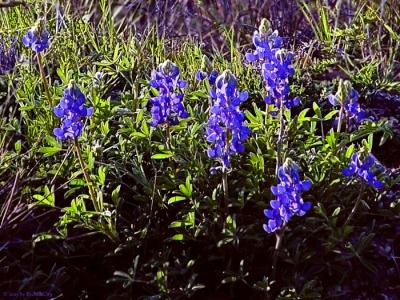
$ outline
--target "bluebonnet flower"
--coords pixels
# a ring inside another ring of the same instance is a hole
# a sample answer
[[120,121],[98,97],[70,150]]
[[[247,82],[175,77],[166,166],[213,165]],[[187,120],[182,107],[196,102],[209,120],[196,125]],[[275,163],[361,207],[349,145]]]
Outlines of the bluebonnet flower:
[[208,79],[208,81],[210,84],[211,85],[215,85],[216,80],[219,75],[218,71],[214,70],[213,69],[210,73],[206,73],[208,72],[202,70],[198,70],[196,73],[195,78],[200,81],[206,79]]
[[0,75],[3,75],[9,72],[14,69],[16,63],[17,57],[17,43],[16,39],[13,39],[9,48],[7,49],[5,44],[1,36],[0,37]]
[[33,27],[24,35],[22,39],[22,43],[27,47],[31,48],[34,52],[39,53],[49,48],[50,42],[50,35],[46,28],[44,28],[44,21],[43,19],[39,19]]
[[195,76],[196,80],[202,81],[200,80],[208,79],[209,84],[213,86],[215,85],[216,80],[219,75],[218,71],[212,68],[212,64],[206,55],[204,55],[202,60],[202,64],[201,69],[196,72]]
[[[359,97],[359,93],[352,87],[350,82],[346,81],[343,83],[339,84],[339,92],[335,95],[332,94],[328,96],[328,100],[332,106],[340,106],[343,108],[343,112],[344,116],[343,120],[345,120],[347,125],[350,130],[360,125],[366,118],[366,113],[362,109],[358,101]],[[338,123],[338,118],[336,118],[335,123]]]
[[213,104],[210,110],[210,115],[207,126],[206,133],[207,142],[211,143],[207,152],[209,157],[220,160],[222,167],[211,168],[211,172],[213,173],[220,169],[225,170],[230,167],[230,161],[231,155],[242,152],[245,150],[243,143],[248,137],[250,133],[250,129],[244,125],[244,113],[239,109],[240,104],[247,100],[248,96],[248,92],[239,92],[237,89],[237,81],[234,75],[229,70],[225,70],[216,80],[215,87],[210,93],[213,100]]
[[151,126],[155,127],[161,124],[174,125],[178,124],[178,118],[186,118],[190,115],[186,110],[183,104],[183,93],[178,89],[186,87],[186,82],[180,78],[180,73],[179,69],[175,64],[168,60],[161,64],[160,64],[157,70],[153,70],[151,76],[150,85],[158,90],[158,95],[150,99],[151,106],[152,119],[150,122]]
[[[255,63],[261,70],[267,94],[264,100],[267,104],[271,104],[278,108],[282,105],[289,109],[300,104],[300,99],[296,97],[292,99],[288,97],[290,89],[289,88],[289,78],[294,75],[294,70],[292,66],[293,54],[287,52],[281,48],[283,44],[282,40],[277,31],[273,31],[269,29],[269,22],[264,18],[261,24],[259,30],[254,32],[253,37],[253,43],[257,50],[246,54],[246,58],[248,62]],[[276,114],[276,112],[272,112],[272,114]]]
[[93,113],[93,107],[85,107],[85,97],[78,87],[76,85],[72,80],[67,89],[64,90],[64,94],[59,103],[54,109],[54,113],[57,117],[61,118],[62,122],[60,127],[53,130],[53,132],[57,138],[61,140],[65,140],[69,138],[74,139],[78,138],[82,134],[83,128],[83,123],[82,119],[91,116]]
[[270,201],[271,209],[264,209],[264,215],[269,219],[267,223],[263,225],[264,230],[269,233],[279,230],[295,215],[302,216],[311,208],[311,202],[304,202],[301,196],[301,192],[308,191],[311,187],[311,182],[308,180],[301,181],[299,174],[300,169],[295,163],[288,159],[278,170],[278,178],[280,182],[276,186],[272,186],[271,190],[276,199]]
[[248,62],[257,62],[261,63],[268,62],[275,57],[276,52],[280,49],[283,43],[282,39],[279,35],[277,30],[273,31],[270,29],[270,25],[268,19],[263,19],[260,25],[259,30],[254,32],[252,39],[253,43],[256,48],[254,51],[246,53],[245,57]]
[[343,170],[343,175],[347,177],[351,176],[356,175],[362,179],[367,183],[372,186],[378,189],[382,188],[384,185],[374,174],[374,169],[380,169],[381,167],[377,162],[376,158],[370,153],[362,162],[360,155],[357,153],[353,153],[350,160],[348,167]]

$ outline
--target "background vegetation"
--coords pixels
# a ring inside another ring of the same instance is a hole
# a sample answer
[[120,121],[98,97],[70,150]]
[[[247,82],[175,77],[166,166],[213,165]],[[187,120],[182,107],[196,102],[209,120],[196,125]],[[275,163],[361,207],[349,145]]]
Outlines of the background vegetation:
[[[399,245],[399,185],[400,41],[399,1],[225,1],[116,1],[49,3],[31,0],[25,4],[0,9],[0,33],[6,42],[12,37],[20,39],[40,16],[44,16],[53,41],[44,58],[52,97],[58,101],[69,81],[74,78],[96,111],[87,122],[80,144],[99,197],[105,207],[102,213],[93,212],[82,173],[70,143],[57,141],[52,134],[53,122],[57,123],[47,102],[34,55],[20,44],[18,65],[12,73],[0,77],[0,292],[48,291],[56,299],[325,299],[397,299],[400,294]],[[264,113],[262,77],[244,59],[244,53],[253,48],[251,37],[262,17],[267,17],[283,38],[286,48],[294,52],[296,73],[291,84],[291,94],[299,96],[304,105],[284,114],[287,124],[285,150],[300,166],[305,177],[312,181],[313,188],[303,196],[314,206],[304,217],[294,217],[286,231],[274,279],[271,272],[276,237],[261,230],[265,219],[263,212],[272,198],[270,186],[276,184],[275,163],[278,120]],[[207,84],[194,79],[205,53],[219,72],[229,68],[238,77],[239,89],[249,91],[250,97],[243,106],[252,135],[245,144],[247,152],[234,158],[232,171],[229,175],[230,204],[226,214],[221,213],[218,204],[223,195],[220,175],[210,176],[209,169],[214,163],[206,154],[205,128],[209,105]],[[149,99],[153,94],[149,81],[151,70],[166,59],[176,62],[188,83],[184,103],[191,116],[171,129],[170,149],[166,149],[164,129],[150,127]],[[350,80],[360,94],[360,102],[372,119],[353,132],[337,133],[331,130],[335,112],[326,99],[328,94],[336,92],[339,78]],[[385,188],[379,192],[371,188],[362,193],[362,203],[350,224],[344,224],[360,192],[360,182],[343,177],[341,171],[347,164],[352,152],[359,149],[373,152],[384,166]],[[97,80],[100,71],[105,76]]]

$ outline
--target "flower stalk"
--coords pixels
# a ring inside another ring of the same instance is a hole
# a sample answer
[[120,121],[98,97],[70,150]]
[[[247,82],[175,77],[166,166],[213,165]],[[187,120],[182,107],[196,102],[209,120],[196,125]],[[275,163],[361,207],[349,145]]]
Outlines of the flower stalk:
[[46,95],[49,105],[52,109],[53,106],[53,103],[51,95],[49,89],[49,85],[45,74],[43,60],[41,53],[40,52],[36,54],[37,60],[38,65],[41,79],[42,80]]
[[283,159],[283,154],[282,152],[284,127],[283,110],[284,109],[283,105],[283,101],[281,99],[281,102],[279,110],[279,129],[277,142],[277,146],[276,165],[276,170],[275,174],[278,174],[278,170],[281,165],[282,165]]
[[74,145],[75,151],[81,167],[86,183],[88,187],[90,196],[94,207],[95,211],[99,212],[102,210],[101,209],[98,202],[97,201],[97,196],[93,187],[93,185],[89,175],[87,166],[83,158],[81,149],[79,145],[78,141],[75,137],[74,141]]
[[228,178],[228,173],[226,168],[225,168],[222,173],[222,183],[224,196],[223,199],[220,204],[221,209],[224,209],[225,207],[229,202],[229,195]]
[[365,190],[365,184],[363,181],[361,184],[360,192],[358,196],[355,204],[351,212],[345,222],[343,228],[345,228],[349,223],[352,218],[357,210],[361,202],[361,200]]
[[276,231],[275,234],[276,241],[274,251],[273,257],[272,272],[272,279],[275,280],[276,278],[276,274],[277,266],[280,250],[281,248],[284,235],[285,228],[284,225],[281,229]]

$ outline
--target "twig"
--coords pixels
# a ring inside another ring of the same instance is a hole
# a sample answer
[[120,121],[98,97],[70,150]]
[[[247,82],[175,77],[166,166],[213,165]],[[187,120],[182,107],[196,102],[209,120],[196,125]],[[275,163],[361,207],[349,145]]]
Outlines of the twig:
[[15,176],[15,179],[13,185],[8,201],[7,200],[5,211],[3,213],[2,219],[1,221],[0,228],[2,227],[6,218],[7,214],[8,211],[14,194],[17,182],[19,176],[19,172],[17,172]]

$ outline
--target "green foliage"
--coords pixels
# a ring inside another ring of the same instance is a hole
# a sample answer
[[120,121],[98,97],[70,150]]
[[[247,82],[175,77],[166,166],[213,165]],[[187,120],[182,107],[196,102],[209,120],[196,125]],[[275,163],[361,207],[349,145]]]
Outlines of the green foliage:
[[[339,113],[328,104],[325,97],[336,90],[338,76],[352,80],[364,100],[369,92],[381,89],[400,92],[400,86],[396,78],[399,56],[399,15],[386,8],[381,12],[373,2],[357,7],[355,16],[348,22],[343,21],[340,7],[331,10],[320,1],[310,4],[302,2],[301,8],[316,37],[302,48],[296,48],[296,74],[290,94],[301,96],[303,108],[284,113],[285,128],[282,154],[299,164],[305,177],[312,181],[313,189],[304,195],[314,206],[304,218],[294,218],[288,226],[279,258],[276,278],[271,271],[275,244],[274,237],[262,231],[263,211],[273,196],[269,188],[276,183],[275,168],[278,119],[269,114],[270,108],[263,103],[264,88],[258,72],[243,62],[244,49],[238,47],[240,34],[234,28],[218,28],[225,46],[211,53],[192,37],[178,40],[163,38],[154,26],[143,32],[125,31],[115,25],[109,1],[98,2],[100,19],[94,23],[67,10],[65,16],[66,27],[53,36],[51,48],[44,56],[51,94],[57,102],[71,78],[77,82],[95,110],[79,140],[89,176],[101,207],[98,211],[93,207],[85,178],[71,142],[60,143],[53,137],[52,129],[58,122],[47,104],[42,84],[31,51],[21,48],[24,60],[0,85],[1,112],[0,129],[0,199],[4,199],[0,213],[1,226],[11,242],[0,250],[0,260],[5,266],[0,272],[0,278],[10,278],[0,283],[1,289],[32,290],[53,286],[53,296],[75,299],[104,297],[172,299],[195,297],[199,299],[218,298],[267,299],[376,298],[397,284],[395,275],[384,272],[396,268],[396,258],[376,251],[380,238],[389,241],[396,233],[393,224],[399,220],[399,203],[388,206],[384,200],[390,189],[398,184],[399,178],[383,178],[388,187],[379,195],[371,187],[363,194],[360,208],[350,224],[344,225],[353,208],[360,189],[359,181],[344,179],[341,172],[353,152],[383,149],[395,136],[389,120],[367,121],[353,132],[339,131],[332,123]],[[224,195],[220,175],[209,175],[212,163],[206,155],[205,126],[209,111],[208,83],[194,81],[195,72],[200,68],[203,54],[207,54],[216,70],[230,69],[237,75],[240,89],[249,91],[250,97],[244,106],[247,126],[253,130],[244,154],[233,158],[229,180],[230,202],[225,212],[218,205]],[[180,68],[184,79],[188,81],[184,102],[191,117],[168,129],[150,127],[149,99],[155,92],[148,84],[150,71],[166,59],[172,59]],[[46,13],[40,1],[30,1],[31,9],[19,7],[0,11],[0,34],[22,36],[40,13]],[[54,6],[47,9],[49,30],[55,34]],[[209,12],[220,25],[217,9]],[[93,80],[99,71],[104,75],[98,83]],[[16,249],[22,258],[13,254]]]

